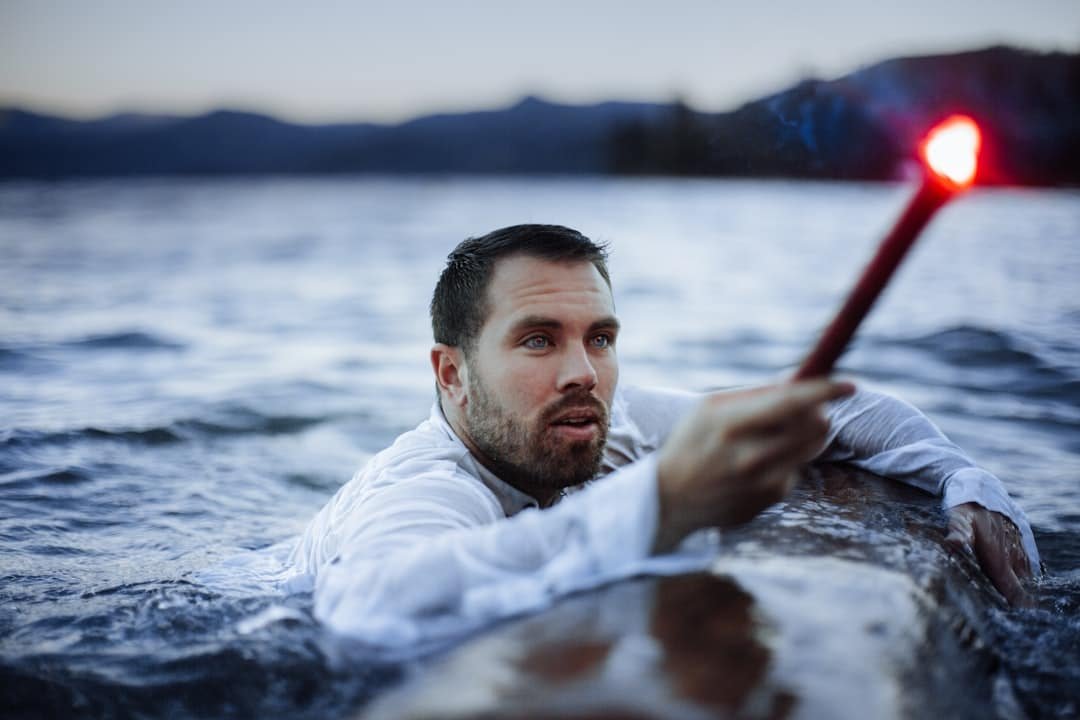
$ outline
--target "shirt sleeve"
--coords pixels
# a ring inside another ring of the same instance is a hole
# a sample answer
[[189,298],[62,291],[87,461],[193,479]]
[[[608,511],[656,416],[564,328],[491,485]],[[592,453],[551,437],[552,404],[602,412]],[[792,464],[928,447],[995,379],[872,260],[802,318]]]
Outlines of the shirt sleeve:
[[[468,632],[503,617],[545,607],[556,597],[639,573],[678,572],[705,567],[713,554],[693,550],[661,557],[649,557],[658,519],[655,458],[650,456],[617,471],[545,510],[528,509],[510,518],[477,526],[441,527],[424,518],[439,509],[414,512],[407,496],[400,498],[392,526],[369,528],[363,537],[353,537],[340,555],[319,571],[314,592],[316,618],[335,631],[377,646],[393,648],[422,646]],[[424,527],[409,528],[411,515]]]
[[[825,452],[817,459],[827,461],[844,461],[877,474],[904,482],[943,498],[943,505],[946,509],[970,502],[1005,515],[1018,527],[1033,573],[1039,574],[1039,554],[1030,525],[1024,513],[1008,494],[998,478],[978,466],[958,447],[946,438],[928,418],[911,405],[891,396],[867,390],[860,390],[852,396],[832,404],[829,411],[831,426]],[[695,393],[627,386],[623,391],[628,416],[651,448],[660,448],[675,425],[705,395]]]
[[638,430],[647,445],[654,449],[660,449],[678,422],[705,398],[705,394],[678,390],[627,386],[620,389],[629,425]]
[[891,396],[867,390],[860,390],[854,395],[831,404],[829,411],[831,426],[825,451],[817,459],[827,461],[843,461],[877,474],[901,481],[942,497],[945,509],[972,501],[1007,517],[1017,526],[1034,575],[1040,572],[1039,555],[1031,528],[1024,513],[1008,494],[999,479],[977,465],[924,415],[911,405]]

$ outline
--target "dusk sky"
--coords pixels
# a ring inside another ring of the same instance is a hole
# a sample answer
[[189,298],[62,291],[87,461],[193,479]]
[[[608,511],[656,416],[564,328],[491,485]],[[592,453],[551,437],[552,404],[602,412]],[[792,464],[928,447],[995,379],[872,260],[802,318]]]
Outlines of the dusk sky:
[[0,104],[89,118],[123,110],[192,114],[219,107],[255,110],[303,122],[354,120],[397,121],[424,113],[501,107],[528,93],[573,103],[610,99],[664,101],[679,95],[701,110],[723,110],[811,75],[830,78],[896,55],[960,51],[1003,42],[1037,50],[1080,51],[1080,0],[977,1],[913,0],[887,5],[856,0],[817,3],[788,1],[728,3],[703,0],[559,2],[311,2],[243,1],[0,0]]

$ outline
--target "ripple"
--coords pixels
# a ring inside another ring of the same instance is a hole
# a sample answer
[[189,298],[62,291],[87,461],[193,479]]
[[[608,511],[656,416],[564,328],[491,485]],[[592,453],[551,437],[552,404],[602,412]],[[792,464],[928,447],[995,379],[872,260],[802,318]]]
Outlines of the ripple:
[[327,417],[300,416],[294,415],[264,415],[255,411],[244,410],[231,412],[227,418],[215,420],[196,419],[181,421],[176,424],[176,427],[212,436],[239,434],[254,434],[273,435],[290,434],[302,431],[326,421]]
[[164,349],[175,350],[184,349],[186,345],[177,341],[171,340],[159,335],[140,331],[119,332],[93,335],[63,342],[63,346],[82,349],[132,349],[143,350]]
[[42,484],[47,485],[54,484],[71,485],[84,483],[92,479],[92,475],[85,469],[74,467],[66,467],[57,469],[41,469],[21,470],[0,474],[0,486],[9,489],[24,489]]
[[40,357],[28,351],[11,346],[0,345],[0,370],[24,373],[37,374],[47,371],[55,367],[55,363]]
[[333,419],[333,416],[314,416],[283,414],[265,414],[243,407],[233,407],[221,412],[211,412],[205,417],[186,418],[162,425],[140,428],[110,428],[91,426],[78,429],[51,431],[12,429],[0,433],[0,447],[14,448],[76,443],[84,441],[116,441],[134,445],[159,446],[185,442],[202,437],[212,437],[249,434],[273,436],[295,434]]
[[183,437],[170,427],[154,427],[143,429],[109,429],[94,427],[89,427],[75,432],[77,436],[81,435],[93,439],[114,439],[141,444],[154,445],[168,444],[183,441]]
[[1045,370],[1055,372],[1062,377],[1067,377],[1035,340],[1010,331],[971,325],[959,325],[912,337],[879,337],[870,339],[871,344],[912,348],[924,351],[945,363],[961,367],[985,367],[1016,366],[1028,370]]
[[98,554],[85,548],[66,545],[42,544],[30,545],[23,546],[22,550],[27,553],[50,556],[90,556]]
[[16,429],[0,434],[0,447],[31,447],[56,444],[67,444],[87,440],[93,441],[114,440],[137,444],[160,445],[182,441],[184,437],[169,427],[154,427],[142,429],[130,429],[122,428],[112,429],[91,426],[79,429],[55,431]]

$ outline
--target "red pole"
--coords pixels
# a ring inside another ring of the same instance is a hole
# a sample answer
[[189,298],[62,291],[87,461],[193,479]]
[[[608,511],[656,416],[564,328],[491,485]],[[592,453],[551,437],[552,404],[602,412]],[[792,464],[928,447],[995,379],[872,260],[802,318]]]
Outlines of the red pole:
[[931,175],[927,175],[922,185],[879,248],[838,313],[795,374],[793,380],[802,380],[829,375],[835,363],[913,243],[933,215],[952,195],[950,189]]

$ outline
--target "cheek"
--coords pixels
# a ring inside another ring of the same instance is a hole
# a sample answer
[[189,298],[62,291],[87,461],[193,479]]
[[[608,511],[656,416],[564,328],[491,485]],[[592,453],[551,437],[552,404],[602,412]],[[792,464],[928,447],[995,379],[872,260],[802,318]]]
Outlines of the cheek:
[[611,352],[597,363],[596,368],[598,376],[598,382],[605,392],[610,398],[618,381],[619,373],[619,366],[614,352]]
[[542,358],[515,358],[506,361],[500,370],[499,379],[503,396],[519,413],[527,415],[534,411],[537,406],[542,406],[549,396],[555,384],[554,380],[556,369],[555,363],[545,363]]

